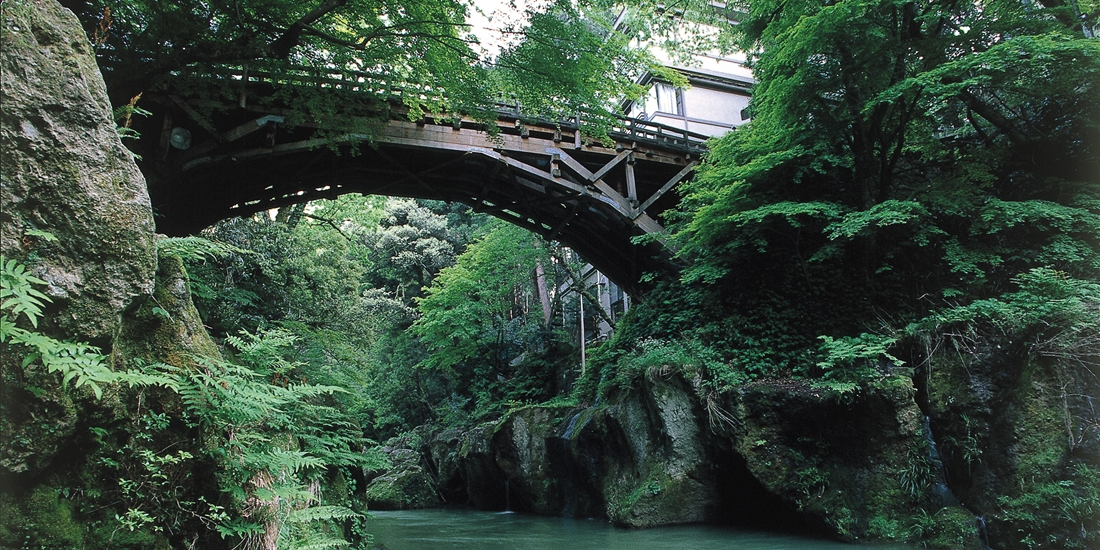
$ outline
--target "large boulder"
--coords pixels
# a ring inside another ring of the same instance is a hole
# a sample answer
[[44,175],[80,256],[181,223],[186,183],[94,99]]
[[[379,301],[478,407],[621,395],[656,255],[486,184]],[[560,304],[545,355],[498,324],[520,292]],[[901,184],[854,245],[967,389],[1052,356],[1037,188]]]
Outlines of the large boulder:
[[[0,48],[0,254],[23,265],[46,284],[42,290],[51,299],[37,328],[21,319],[22,326],[59,341],[89,342],[102,350],[110,367],[116,370],[161,361],[187,367],[193,354],[217,357],[218,352],[194,310],[181,261],[166,256],[158,263],[153,218],[144,180],[118,135],[105,88],[88,39],[74,15],[54,0],[4,2]],[[216,499],[218,494],[214,465],[205,459],[203,443],[177,413],[183,408],[177,393],[161,388],[101,383],[98,397],[86,386],[64,385],[58,372],[50,372],[37,360],[22,365],[25,348],[0,344],[0,542],[0,546],[163,548],[169,543],[162,525],[133,530],[119,529],[115,514],[127,514],[126,504],[96,500],[119,489],[119,456],[106,454],[126,448],[136,453],[128,435],[148,421],[166,426],[143,433],[157,449],[187,450],[197,458],[179,472],[187,481],[171,488],[181,500]],[[175,528],[174,535],[205,547],[217,548],[221,540],[196,518],[186,517]]]
[[[0,252],[6,258],[24,261],[34,275],[49,283],[45,293],[53,300],[45,325],[48,331],[107,347],[120,329],[122,315],[152,292],[156,262],[153,216],[144,180],[127,149],[121,143],[111,116],[111,106],[89,42],[74,14],[52,0],[6,3],[0,52],[0,146],[5,160],[0,165]],[[49,240],[35,231],[51,232],[57,240]]]
[[370,481],[365,489],[370,509],[386,510],[415,509],[434,507],[441,504],[432,478],[421,465],[422,456],[420,452],[404,446],[395,447],[387,444],[382,450],[388,457],[391,465],[390,469]]
[[[745,459],[748,470],[768,491],[802,512],[807,522],[824,526],[831,535],[848,540],[874,538],[905,539],[915,510],[922,509],[932,512],[959,504],[944,483],[941,464],[927,422],[916,401],[916,390],[909,376],[891,375],[864,384],[858,389],[843,392],[794,380],[758,383],[743,388],[730,399],[730,431],[736,452]],[[974,547],[979,543],[977,521],[973,514],[963,511],[968,521],[950,527],[961,531],[954,534]]]
[[[37,330],[56,339],[89,341],[108,350],[123,326],[123,315],[136,310],[152,293],[157,262],[151,210],[144,182],[129,152],[122,146],[111,117],[106,91],[89,43],[74,15],[54,1],[6,3],[0,38],[0,147],[5,158],[0,165],[0,251],[6,261],[14,260],[26,265],[30,272],[48,284],[43,290],[51,300]],[[108,420],[121,414],[117,393],[108,393],[104,399],[93,400],[90,392],[61,392],[58,377],[34,362],[24,368],[15,352],[0,355],[0,373],[3,377],[0,476],[19,474],[26,480],[48,470],[55,458],[71,444],[80,424],[96,416]]]

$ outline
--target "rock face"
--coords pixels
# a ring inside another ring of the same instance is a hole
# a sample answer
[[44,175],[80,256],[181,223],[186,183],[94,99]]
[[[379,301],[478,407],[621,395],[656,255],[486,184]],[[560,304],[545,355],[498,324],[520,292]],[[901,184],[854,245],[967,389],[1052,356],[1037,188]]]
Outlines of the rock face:
[[[192,354],[218,356],[217,348],[204,330],[194,309],[180,259],[166,256],[158,262],[152,214],[144,180],[116,132],[106,91],[89,43],[75,16],[54,0],[24,0],[4,3],[0,45],[0,252],[48,284],[42,291],[51,299],[36,330],[55,339],[90,343],[102,349],[112,369],[130,368],[136,359],[187,365]],[[118,474],[90,457],[108,444],[120,449],[127,441],[100,438],[124,438],[125,427],[139,424],[152,407],[169,412],[181,409],[178,394],[156,388],[140,391],[117,385],[104,385],[101,399],[86,388],[63,387],[59,373],[48,372],[37,361],[21,365],[22,351],[3,346],[0,364],[0,546],[150,548],[167,546],[165,535],[149,529],[119,533],[74,502],[103,490],[104,478]],[[216,485],[212,464],[196,460],[194,470],[186,473],[188,497],[195,498]],[[164,431],[165,448],[188,449],[202,456],[201,441],[184,426]]]
[[1000,337],[976,337],[966,342],[965,352],[936,355],[921,379],[926,389],[931,425],[943,452],[949,483],[964,504],[984,521],[994,547],[1025,548],[1036,546],[1094,548],[1100,545],[1100,409],[1094,402],[1100,394],[1100,379],[1082,362],[1030,352],[1031,343]]
[[[488,430],[485,426],[464,434],[448,431],[435,437],[429,448],[438,473],[438,484],[449,492],[446,498],[485,508],[520,510],[550,515],[607,518],[622,526],[645,527],[674,524],[728,521],[735,508],[728,505],[726,493],[731,491],[753,498],[751,508],[769,514],[783,504],[768,495],[749,475],[736,476],[729,464],[729,445],[707,429],[704,412],[691,387],[679,377],[645,382],[639,391],[622,394],[614,403],[581,409],[531,406],[514,412]],[[746,474],[743,462],[737,471]]]
[[[52,1],[6,3],[0,54],[0,103],[3,107],[0,128],[0,148],[4,156],[0,171],[0,251],[6,259],[16,259],[49,285],[44,290],[51,300],[40,326],[42,332],[59,339],[91,342],[108,350],[121,331],[125,313],[134,311],[153,293],[156,253],[151,212],[143,178],[115,131],[106,92],[88,42],[74,14]],[[57,385],[50,373],[21,369],[13,356],[3,359],[5,420],[0,431],[6,452],[0,459],[0,472],[33,474],[44,469],[71,438],[78,423],[80,408],[93,404],[76,402],[64,392],[47,391]],[[36,399],[24,399],[19,390],[28,387],[41,388]],[[102,411],[118,405],[109,398],[93,405]]]
[[[121,144],[110,116],[111,106],[90,45],[74,14],[54,1],[6,2],[0,51],[0,106],[0,145],[4,158],[0,170],[0,250],[6,258],[24,260],[35,275],[46,281],[53,304],[46,321],[51,331],[102,346],[108,346],[119,330],[122,314],[152,292],[156,258],[151,208],[144,180],[129,153]],[[33,235],[33,230],[48,231],[58,238],[55,242]]]
[[[942,467],[936,460],[928,429],[914,396],[916,391],[909,377],[891,376],[864,385],[854,394],[841,394],[797,381],[753,385],[742,389],[728,404],[733,420],[728,424],[737,453],[745,458],[748,470],[769,491],[802,512],[804,522],[826,526],[828,532],[843,539],[898,538],[913,509],[935,510],[959,504],[943,484]],[[977,525],[972,513],[961,537],[976,542]]]
[[550,515],[606,518],[622,526],[645,527],[685,523],[716,522],[799,531],[850,540],[904,537],[914,509],[936,510],[939,548],[980,548],[977,519],[946,489],[925,418],[915,399],[916,390],[908,376],[889,376],[845,395],[794,381],[758,383],[717,401],[676,373],[668,377],[645,380],[605,404],[581,409],[532,406],[514,411],[499,422],[464,433],[451,430],[437,435],[423,450],[432,460],[437,485],[446,500],[491,509],[510,509]]
[[422,454],[395,440],[390,440],[381,450],[388,456],[392,466],[390,470],[371,480],[366,486],[366,494],[370,508],[381,510],[416,509],[434,507],[441,503],[432,478],[421,465]]

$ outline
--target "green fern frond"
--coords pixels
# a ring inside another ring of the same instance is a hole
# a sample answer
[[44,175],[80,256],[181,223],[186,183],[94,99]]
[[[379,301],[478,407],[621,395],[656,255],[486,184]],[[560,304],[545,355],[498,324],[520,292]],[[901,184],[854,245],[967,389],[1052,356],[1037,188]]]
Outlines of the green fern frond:
[[158,250],[177,256],[185,260],[198,261],[209,259],[219,259],[227,257],[233,254],[246,255],[254,252],[233,245],[202,237],[190,236],[186,237],[165,237],[158,239],[157,244]]
[[347,548],[352,545],[345,540],[332,538],[321,536],[313,536],[292,542],[289,548],[293,550],[323,550],[333,548]]
[[325,466],[324,461],[303,451],[275,450],[271,450],[266,453],[266,458],[268,458],[268,469],[274,473],[296,473],[304,469],[311,468],[319,469]]
[[33,327],[37,328],[44,304],[51,301],[48,296],[34,288],[34,285],[46,285],[45,281],[37,278],[26,272],[26,266],[15,260],[6,260],[0,255],[0,308],[15,320],[20,315],[26,316]]
[[342,520],[360,516],[362,515],[346,507],[333,505],[331,506],[315,506],[293,511],[287,516],[287,522],[292,523],[305,523],[330,520]]

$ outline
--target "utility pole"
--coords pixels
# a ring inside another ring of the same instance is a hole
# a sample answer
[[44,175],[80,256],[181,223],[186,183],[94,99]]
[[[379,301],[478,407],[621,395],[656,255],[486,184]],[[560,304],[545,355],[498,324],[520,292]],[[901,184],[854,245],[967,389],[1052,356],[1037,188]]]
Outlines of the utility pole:
[[585,329],[584,314],[584,309],[583,305],[584,299],[582,294],[578,293],[579,312],[580,324],[580,344],[581,366],[582,368],[581,375],[583,379],[586,371]]

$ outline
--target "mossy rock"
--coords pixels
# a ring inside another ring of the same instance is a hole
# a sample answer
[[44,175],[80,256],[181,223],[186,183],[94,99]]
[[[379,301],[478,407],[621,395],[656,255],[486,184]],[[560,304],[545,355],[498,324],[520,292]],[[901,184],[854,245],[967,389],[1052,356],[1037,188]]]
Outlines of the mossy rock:
[[46,486],[40,486],[18,501],[10,494],[0,495],[0,547],[28,548],[33,547],[64,549],[79,549],[85,547],[84,531],[81,525],[73,516],[73,512],[68,501],[61,497],[57,488]]
[[610,520],[617,525],[641,528],[678,524],[702,523],[707,520],[706,507],[710,500],[711,492],[701,483],[687,476],[671,477],[665,474],[656,474],[643,481],[632,491],[618,502],[609,502],[608,507],[608,515]]
[[980,550],[986,548],[981,538],[978,521],[972,512],[962,507],[945,507],[934,514],[933,521],[936,530],[931,537],[922,540],[922,545],[927,548],[947,550]]
[[367,486],[366,495],[370,508],[381,510],[412,509],[430,508],[440,505],[440,501],[430,477],[417,465],[400,471],[392,471],[375,479]]

